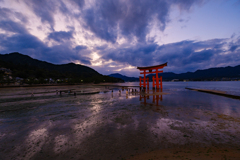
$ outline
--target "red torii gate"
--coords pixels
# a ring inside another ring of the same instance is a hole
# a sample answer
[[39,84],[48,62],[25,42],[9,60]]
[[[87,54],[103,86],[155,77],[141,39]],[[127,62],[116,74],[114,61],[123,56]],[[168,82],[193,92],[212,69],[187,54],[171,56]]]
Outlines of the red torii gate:
[[[150,74],[155,73],[156,75],[156,77],[153,76],[152,79],[153,82],[152,83],[154,89],[156,87],[157,89],[161,88],[162,90],[162,76],[158,77],[158,73],[162,73],[164,71],[160,70],[160,71],[157,69],[161,69],[165,67],[166,65],[167,67],[167,61],[166,63],[154,66],[144,67],[138,67],[136,68],[140,70],[140,74],[144,74],[144,75],[143,79],[140,75],[139,80],[140,81],[139,84],[141,89],[142,85],[145,89],[147,87],[149,90],[149,78],[146,78],[146,74]],[[143,84],[142,82],[143,80]],[[160,84],[159,82],[160,80]],[[154,70],[156,71],[153,71]],[[144,72],[141,72],[142,71]]]

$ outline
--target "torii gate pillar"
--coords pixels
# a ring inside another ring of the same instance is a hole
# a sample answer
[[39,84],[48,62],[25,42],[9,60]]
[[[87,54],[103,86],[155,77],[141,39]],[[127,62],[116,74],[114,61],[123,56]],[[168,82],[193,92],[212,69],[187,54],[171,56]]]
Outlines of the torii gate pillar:
[[[140,88],[142,87],[150,89],[149,88],[149,78],[146,78],[146,75],[149,74],[156,74],[156,77],[152,76],[152,84],[153,88],[159,89],[159,87],[162,91],[162,76],[158,77],[158,73],[162,73],[163,71],[158,69],[163,69],[166,65],[167,67],[167,61],[166,63],[155,66],[143,67],[138,67],[136,68],[140,70],[140,74],[143,74],[143,79],[140,75],[139,79],[140,83],[139,81]],[[143,80],[143,84],[142,82]]]

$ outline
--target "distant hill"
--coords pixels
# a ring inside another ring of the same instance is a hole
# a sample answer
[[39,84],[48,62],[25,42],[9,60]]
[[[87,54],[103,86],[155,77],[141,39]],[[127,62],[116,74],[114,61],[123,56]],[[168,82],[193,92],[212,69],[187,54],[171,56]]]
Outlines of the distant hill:
[[13,72],[13,76],[17,77],[26,78],[32,77],[33,78],[72,78],[76,79],[77,78],[84,79],[89,82],[94,81],[95,81],[118,82],[123,80],[121,80],[116,78],[100,75],[98,72],[91,68],[83,65],[80,65],[72,63],[57,65],[43,61],[38,60],[30,57],[26,55],[21,54],[17,52],[13,52],[15,53],[3,54],[5,55],[0,54],[0,67],[10,68]]
[[120,74],[119,73],[116,73],[112,74],[108,75],[108,76],[122,79],[123,80],[126,82],[130,82],[139,81],[139,78],[132,77],[128,77]]
[[[229,67],[211,68],[203,70],[198,70],[194,72],[189,72],[178,74],[171,72],[167,72],[159,73],[159,76],[162,76],[164,81],[170,81],[174,79],[183,80],[197,81],[208,80],[227,80],[237,78],[235,79],[240,79],[240,65],[233,67],[227,66]],[[109,76],[123,79],[125,81],[139,81],[139,78],[131,77],[129,77],[116,73],[112,74],[109,75]],[[149,78],[149,81],[152,81],[152,76],[155,76],[155,74],[150,74],[146,76]]]
[[[203,70],[198,70],[194,72],[190,72],[178,74],[176,74],[172,72],[168,72],[158,73],[160,74],[158,75],[163,77],[163,80],[170,80],[175,79],[184,80],[209,80],[229,78],[240,78],[240,65],[233,67],[227,66],[229,67],[211,68]],[[149,77],[150,81],[152,81],[152,78],[153,74],[151,74],[146,77]]]

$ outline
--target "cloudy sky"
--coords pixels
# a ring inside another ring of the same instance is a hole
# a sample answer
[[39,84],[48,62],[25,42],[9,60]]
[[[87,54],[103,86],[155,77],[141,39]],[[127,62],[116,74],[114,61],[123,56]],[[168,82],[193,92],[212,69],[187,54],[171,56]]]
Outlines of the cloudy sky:
[[0,54],[4,54],[14,52],[18,52],[42,60],[56,64],[62,64],[71,62],[88,66],[105,75],[113,73],[120,73],[129,76],[139,76],[139,71],[135,68],[138,66],[145,66],[156,65],[168,62],[168,66],[164,68],[164,72],[172,72],[179,73],[214,67],[220,67],[240,65],[240,0],[0,0]]

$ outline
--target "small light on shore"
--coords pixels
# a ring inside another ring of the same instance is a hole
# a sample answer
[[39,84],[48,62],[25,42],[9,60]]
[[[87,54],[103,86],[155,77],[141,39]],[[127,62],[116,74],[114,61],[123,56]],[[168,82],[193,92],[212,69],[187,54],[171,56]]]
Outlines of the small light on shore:
[[83,82],[83,80],[80,81]]

